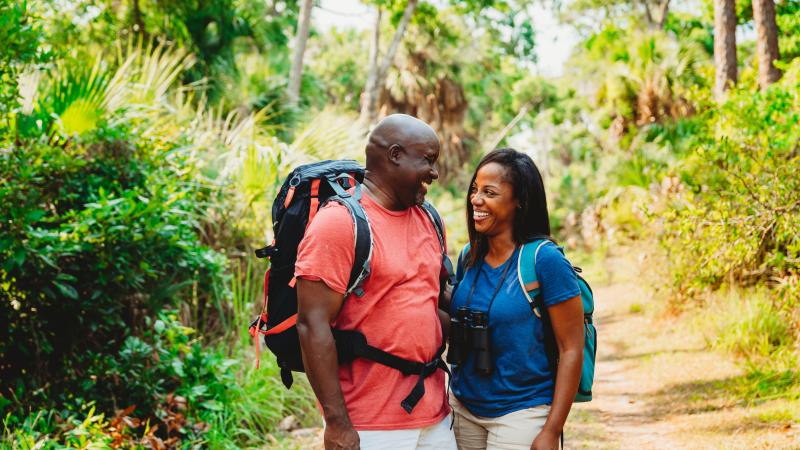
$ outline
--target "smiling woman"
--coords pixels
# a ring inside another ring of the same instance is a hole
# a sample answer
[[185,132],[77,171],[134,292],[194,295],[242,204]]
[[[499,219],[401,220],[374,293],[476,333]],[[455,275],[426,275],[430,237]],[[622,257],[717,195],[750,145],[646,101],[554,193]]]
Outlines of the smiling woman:
[[475,231],[486,236],[493,236],[513,229],[513,222],[515,209],[519,209],[519,201],[514,197],[513,186],[507,179],[506,169],[498,163],[493,162],[485,165],[478,171],[470,191],[470,203],[473,207],[473,219]]
[[479,258],[487,256],[491,259],[494,255],[488,255],[488,238],[507,232],[514,242],[521,243],[540,238],[550,238],[549,216],[543,181],[539,171],[530,157],[512,149],[500,149],[487,154],[480,162],[470,183],[470,193],[466,202],[467,222],[471,246],[466,261],[469,266]]
[[[576,393],[581,372],[583,337],[583,308],[576,276],[571,265],[549,237],[550,231],[545,191],[540,173],[529,156],[511,149],[500,149],[490,153],[481,160],[471,182],[467,202],[467,219],[470,243],[461,253],[451,309],[451,338],[447,361],[452,364],[454,428],[459,448],[496,448],[502,443],[503,448],[528,449],[557,448],[559,436]],[[527,263],[533,264],[537,280],[522,288],[520,268]],[[533,262],[520,257],[523,248],[536,249]],[[525,291],[534,291],[539,310],[536,314]],[[557,346],[558,372],[552,354],[552,342]]]

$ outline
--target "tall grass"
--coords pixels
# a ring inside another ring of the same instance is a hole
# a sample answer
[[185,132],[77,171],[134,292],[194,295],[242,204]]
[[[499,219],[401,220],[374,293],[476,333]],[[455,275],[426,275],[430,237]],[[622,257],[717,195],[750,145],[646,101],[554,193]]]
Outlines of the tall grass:
[[271,434],[275,432],[278,422],[288,415],[294,415],[304,426],[319,425],[318,415],[314,406],[313,395],[305,377],[296,375],[292,388],[287,390],[280,380],[280,370],[274,356],[264,347],[263,338],[259,335],[259,344],[262,348],[260,368],[255,367],[254,341],[247,331],[248,324],[261,310],[263,296],[263,264],[250,255],[232,262],[232,279],[231,283],[232,307],[227,319],[227,342],[231,344],[229,350],[239,363],[235,384],[229,387],[228,400],[224,414],[218,416],[218,420],[207,437],[212,447],[226,448],[230,439],[250,445],[266,445],[272,443]]
[[771,300],[769,293],[764,289],[729,288],[719,292],[711,302],[708,316],[713,334],[712,343],[714,347],[726,351],[755,363],[765,359],[791,362],[792,338],[789,320]]
[[248,333],[241,332],[260,311],[262,303],[263,287],[263,273],[260,269],[260,265],[250,255],[241,259],[231,261],[232,269],[231,287],[232,301],[232,308],[226,319],[226,329],[228,334],[226,341],[234,344],[235,348],[244,348],[252,344],[252,339]]
[[261,368],[256,368],[253,364],[252,353],[245,351],[240,354],[240,369],[237,375],[237,382],[229,387],[228,400],[223,414],[218,415],[216,423],[212,423],[212,431],[207,437],[211,448],[216,448],[213,442],[221,443],[234,441],[244,446],[265,445],[270,442],[270,436],[276,433],[278,423],[287,416],[294,415],[303,426],[320,426],[320,420],[305,376],[295,376],[295,382],[291,389],[286,389],[281,382],[279,374],[280,370],[273,356],[267,353],[262,354]]
[[800,351],[794,338],[791,318],[774,300],[774,295],[766,288],[744,288],[728,287],[719,291],[713,296],[705,310],[697,312],[697,324],[702,327],[708,341],[713,348],[732,354],[742,359],[747,369],[747,373],[736,386],[730,386],[740,396],[749,401],[764,400],[777,398],[800,399],[800,372],[797,368],[800,361]]

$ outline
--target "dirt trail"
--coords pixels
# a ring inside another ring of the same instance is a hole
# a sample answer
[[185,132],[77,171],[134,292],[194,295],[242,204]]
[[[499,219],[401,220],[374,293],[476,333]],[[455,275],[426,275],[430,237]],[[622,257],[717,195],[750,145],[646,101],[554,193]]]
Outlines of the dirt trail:
[[565,448],[636,449],[726,449],[739,448],[800,449],[800,424],[791,422],[792,417],[797,417],[797,402],[791,404],[781,401],[766,402],[751,408],[734,399],[729,387],[743,379],[743,370],[728,357],[710,350],[702,337],[674,319],[657,318],[651,313],[654,308],[639,280],[626,261],[610,261],[628,274],[613,273],[611,277],[619,279],[608,286],[595,289],[599,340],[598,361],[593,402],[574,406],[565,431]]

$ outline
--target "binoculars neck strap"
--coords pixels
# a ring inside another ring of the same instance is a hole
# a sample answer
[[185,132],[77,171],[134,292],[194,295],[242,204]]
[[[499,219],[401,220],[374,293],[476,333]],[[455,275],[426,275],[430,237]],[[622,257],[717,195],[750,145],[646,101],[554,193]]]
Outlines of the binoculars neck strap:
[[[520,247],[516,247],[514,251],[504,264],[504,268],[491,297],[489,301],[486,313],[488,317],[492,305],[496,297],[504,283],[510,267],[511,267],[512,263],[516,258],[516,255]],[[479,264],[478,270],[476,270],[472,285],[466,301],[466,306],[469,307],[481,272],[483,271],[483,264]]]

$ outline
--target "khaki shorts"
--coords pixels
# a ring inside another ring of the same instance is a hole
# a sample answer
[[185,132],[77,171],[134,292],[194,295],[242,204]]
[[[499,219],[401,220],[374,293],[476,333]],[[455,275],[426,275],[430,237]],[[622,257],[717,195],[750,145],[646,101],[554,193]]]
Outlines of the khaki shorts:
[[510,413],[496,418],[487,418],[474,415],[455,398],[452,394],[449,400],[454,412],[454,431],[459,450],[529,450],[532,443],[544,425],[550,410],[550,405],[543,405]]

